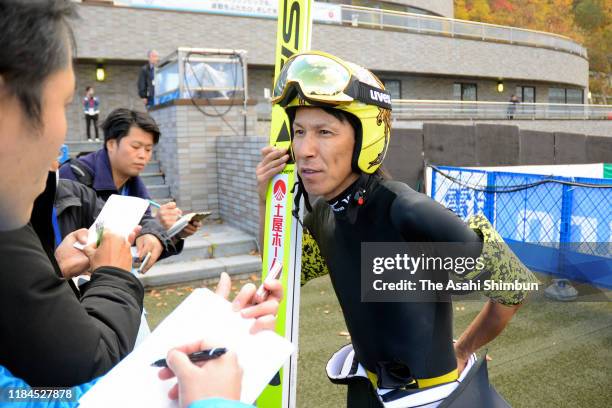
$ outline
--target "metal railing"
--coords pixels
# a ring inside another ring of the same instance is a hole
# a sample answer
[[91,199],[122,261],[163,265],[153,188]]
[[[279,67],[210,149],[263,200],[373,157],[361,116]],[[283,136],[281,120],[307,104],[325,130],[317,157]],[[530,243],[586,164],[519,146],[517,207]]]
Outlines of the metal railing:
[[551,33],[511,27],[433,16],[423,15],[397,11],[367,8],[357,6],[341,5],[343,24],[383,29],[393,29],[413,32],[483,40],[548,48],[579,55],[587,59],[587,49],[567,37]]
[[557,119],[572,120],[612,120],[612,105],[559,104],[549,103],[525,103],[469,101],[421,100],[393,100],[393,118],[397,120],[440,119],[487,120],[507,119],[524,120],[552,120]]

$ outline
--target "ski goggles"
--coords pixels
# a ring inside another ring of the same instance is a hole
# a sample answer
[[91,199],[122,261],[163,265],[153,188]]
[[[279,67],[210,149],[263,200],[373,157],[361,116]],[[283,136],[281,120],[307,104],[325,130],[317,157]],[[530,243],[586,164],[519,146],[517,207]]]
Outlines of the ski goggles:
[[295,55],[286,62],[280,72],[273,91],[272,103],[285,107],[298,95],[306,100],[332,106],[358,101],[368,104],[391,110],[391,98],[390,93],[382,89],[378,81],[371,72],[354,64],[348,63],[325,53],[314,51]]

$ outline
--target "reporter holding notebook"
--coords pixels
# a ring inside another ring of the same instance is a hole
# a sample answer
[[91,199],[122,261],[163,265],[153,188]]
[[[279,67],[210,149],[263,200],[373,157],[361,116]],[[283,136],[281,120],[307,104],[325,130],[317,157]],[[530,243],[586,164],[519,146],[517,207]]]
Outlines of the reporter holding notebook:
[[106,232],[99,248],[90,247],[83,253],[66,243],[60,244],[66,254],[89,262],[93,271],[91,285],[81,297],[77,298],[66,281],[62,279],[57,262],[45,252],[38,237],[29,223],[34,200],[44,189],[49,169],[65,139],[66,129],[65,110],[74,97],[75,82],[72,61],[71,31],[68,22],[75,14],[71,1],[30,2],[11,0],[0,3],[0,224],[0,365],[32,386],[70,386],[88,381],[106,372],[132,349],[140,320],[143,295],[142,284],[128,272],[131,265],[130,244],[125,238]]
[[[35,199],[44,189],[49,169],[65,139],[66,131],[66,108],[74,98],[75,80],[72,64],[72,32],[68,21],[76,16],[74,3],[69,0],[28,1],[24,0],[3,0],[0,6],[0,386],[68,387],[85,383],[106,373],[132,349],[140,321],[143,297],[143,286],[129,271],[131,266],[130,246],[137,230],[127,238],[105,231],[98,247],[89,246],[82,252],[72,247],[78,231],[67,236],[58,247],[66,257],[77,258],[92,269],[91,283],[78,298],[61,274],[60,267],[54,256],[45,252],[37,235],[29,223]],[[274,297],[259,305],[251,306],[255,287],[241,290],[236,306],[244,315],[256,318],[256,329],[274,327],[279,298]],[[224,392],[214,392],[222,397],[232,397]]]

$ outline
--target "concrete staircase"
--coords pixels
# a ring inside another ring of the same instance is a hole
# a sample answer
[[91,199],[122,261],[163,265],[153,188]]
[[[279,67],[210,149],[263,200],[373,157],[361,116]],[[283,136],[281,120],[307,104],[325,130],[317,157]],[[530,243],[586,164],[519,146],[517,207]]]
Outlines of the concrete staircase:
[[185,245],[181,254],[167,258],[157,263],[145,274],[139,277],[145,287],[153,287],[216,278],[224,271],[231,275],[259,274],[261,270],[261,257],[256,253],[257,247],[255,238],[233,227],[223,224],[207,224],[197,233],[185,241]]
[[87,153],[95,151],[103,147],[103,142],[74,141],[67,141],[64,143],[68,146],[69,150],[70,157],[75,157],[81,153]]

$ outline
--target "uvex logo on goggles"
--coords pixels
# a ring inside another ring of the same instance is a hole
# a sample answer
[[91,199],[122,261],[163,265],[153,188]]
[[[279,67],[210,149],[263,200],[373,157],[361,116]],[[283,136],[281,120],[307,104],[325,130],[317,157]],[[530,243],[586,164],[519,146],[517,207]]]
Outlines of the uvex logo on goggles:
[[390,95],[376,90],[370,90],[370,98],[373,100],[383,102],[390,104],[391,104],[391,99]]
[[[384,90],[369,85],[362,82],[356,81],[357,83],[348,89],[345,93],[364,103],[378,106],[382,108],[391,110],[392,109],[390,93]],[[353,96],[356,92],[357,96]]]

